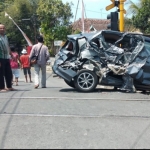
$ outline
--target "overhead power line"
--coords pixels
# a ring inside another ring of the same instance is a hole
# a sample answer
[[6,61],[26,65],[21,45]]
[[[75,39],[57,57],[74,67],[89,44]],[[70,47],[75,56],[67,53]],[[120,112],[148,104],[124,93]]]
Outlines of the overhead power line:
[[76,11],[74,22],[75,22],[77,13],[79,2],[79,0],[78,1]]
[[[96,13],[101,13],[99,10],[99,12],[98,11],[94,11],[85,9],[85,11],[87,11]],[[74,8],[77,10],[78,10],[82,8],[71,7]],[[108,13],[103,13],[101,14],[106,14]]]

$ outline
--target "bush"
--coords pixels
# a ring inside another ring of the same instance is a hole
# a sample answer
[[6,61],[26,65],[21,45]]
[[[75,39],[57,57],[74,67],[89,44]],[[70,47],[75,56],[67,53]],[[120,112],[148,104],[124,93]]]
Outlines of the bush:
[[52,57],[56,56],[55,55],[53,50],[49,50],[50,56]]

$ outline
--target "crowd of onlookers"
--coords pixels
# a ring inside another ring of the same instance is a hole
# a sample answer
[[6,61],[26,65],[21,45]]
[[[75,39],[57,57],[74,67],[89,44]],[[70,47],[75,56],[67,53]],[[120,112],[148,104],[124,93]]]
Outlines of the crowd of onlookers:
[[[46,88],[46,66],[48,59],[49,61],[50,55],[48,49],[49,48],[45,45],[44,44],[44,40],[43,36],[39,35],[37,37],[37,43],[33,45],[31,50],[30,53],[27,51],[27,47],[24,47],[22,51],[21,50],[21,55],[19,55],[14,46],[9,47],[9,43],[7,38],[6,33],[5,25],[4,25],[0,23],[0,92],[8,91],[12,91],[17,90],[12,87],[14,85],[19,86],[18,81],[20,73],[20,68],[23,72],[25,77],[25,82],[29,82],[32,83],[31,76],[31,63],[30,63],[33,56],[37,56],[37,63],[33,65],[34,69],[34,87],[35,89],[39,87],[40,84],[42,88]],[[39,74],[41,70],[41,83],[40,83],[39,78]]]
[[20,57],[14,46],[11,46],[10,48],[12,55],[11,57],[10,55],[10,63],[12,71],[12,83],[13,85],[15,81],[15,85],[18,86],[19,71],[20,69],[24,71],[23,72],[25,77],[25,82],[28,82],[28,78],[29,76],[29,80],[32,84],[31,75],[31,69],[29,55],[27,52],[26,48],[25,48],[21,51],[21,55]]

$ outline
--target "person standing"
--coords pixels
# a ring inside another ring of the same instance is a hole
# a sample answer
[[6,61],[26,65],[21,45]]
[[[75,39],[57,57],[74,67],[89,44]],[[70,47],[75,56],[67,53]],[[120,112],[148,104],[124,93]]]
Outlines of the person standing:
[[12,71],[13,76],[12,77],[12,85],[13,83],[13,77],[16,79],[14,80],[16,84],[17,87],[18,85],[19,71],[19,65],[20,61],[18,52],[16,51],[14,46],[12,46],[10,47],[12,55],[10,59],[10,63]]
[[[12,91],[17,89],[12,88],[12,72],[10,64],[10,55],[12,56],[11,50],[10,49],[8,40],[6,35],[5,34],[6,28],[5,30],[5,25],[1,24],[0,25],[0,91]],[[6,82],[6,88],[5,85],[5,80]]]
[[[39,73],[41,69],[41,86],[42,88],[46,88],[46,63],[48,59],[49,61],[50,55],[48,49],[48,48],[45,44],[44,46],[44,41],[42,36],[40,35],[38,36],[37,37],[37,44],[33,45],[29,58],[31,61],[32,56],[36,56],[34,55],[38,56],[37,64],[34,64],[34,68],[35,80],[35,89],[39,87]],[[39,51],[39,49],[40,50],[40,54]],[[38,54],[39,53],[39,56]]]
[[31,69],[30,65],[29,56],[27,53],[26,49],[23,49],[22,51],[22,55],[20,56],[21,68],[22,69],[23,69],[24,74],[26,82],[28,82],[28,79],[27,74],[28,74],[30,82],[31,83],[32,83],[31,76]]

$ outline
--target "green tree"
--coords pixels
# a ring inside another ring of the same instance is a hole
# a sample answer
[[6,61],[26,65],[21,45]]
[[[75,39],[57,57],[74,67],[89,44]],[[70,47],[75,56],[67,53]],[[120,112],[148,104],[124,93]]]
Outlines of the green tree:
[[149,10],[150,6],[150,0],[142,0],[141,6],[138,10],[137,14],[132,17],[133,24],[136,28],[140,29],[141,32],[146,33],[150,33],[150,24],[149,20],[150,16]]
[[135,3],[131,0],[129,0],[124,4],[128,6],[127,13],[127,15],[136,15],[141,7],[141,6],[143,0],[139,0],[135,1],[138,3]]
[[[34,23],[35,23],[33,19],[35,19],[35,17],[33,15],[33,7],[29,1],[27,0],[26,1],[22,0],[14,0],[14,2],[6,9],[5,10],[10,16],[24,32],[29,38],[33,43],[34,45],[35,39],[35,34],[34,30],[35,28]],[[12,43],[15,43],[15,45],[23,45],[27,44],[27,43],[19,29],[16,26],[13,22],[12,20],[7,17],[3,17],[5,16],[4,13],[5,13],[4,11],[0,13],[0,18],[1,22],[5,24],[6,26],[8,38],[11,40],[8,40]],[[24,19],[29,19],[27,20],[22,20]]]
[[136,15],[141,7],[142,0],[137,0],[135,4],[132,0],[128,0],[125,2],[125,7],[126,5],[127,9],[125,17],[125,31],[132,31],[136,30],[136,29],[133,24],[132,17],[132,16]]
[[[148,33],[149,31],[148,32],[149,28],[148,30],[149,23],[148,19],[149,17],[148,13],[149,11],[147,7],[148,5],[149,7],[150,0],[136,0],[136,3],[135,3],[131,0],[127,0],[125,4],[127,6],[128,6],[126,17],[125,23],[125,26],[128,31],[135,31],[139,30],[144,33]],[[127,17],[128,15],[129,17],[128,19]],[[144,22],[144,26],[143,24]]]
[[133,26],[132,19],[125,17],[125,31],[128,31],[126,32],[130,31],[134,31],[134,28],[136,27]]
[[15,0],[0,0],[0,12],[6,11],[4,10],[11,6],[12,3],[13,5],[14,1]]
[[49,49],[53,49],[53,46],[54,40],[66,40],[68,34],[71,34],[72,29],[71,26],[71,22],[69,21],[73,16],[71,11],[71,7],[72,3],[68,3],[68,1],[66,4],[62,3],[62,0],[40,0],[38,10],[37,8],[37,13],[41,22],[41,31],[44,36],[45,43],[51,48]]

